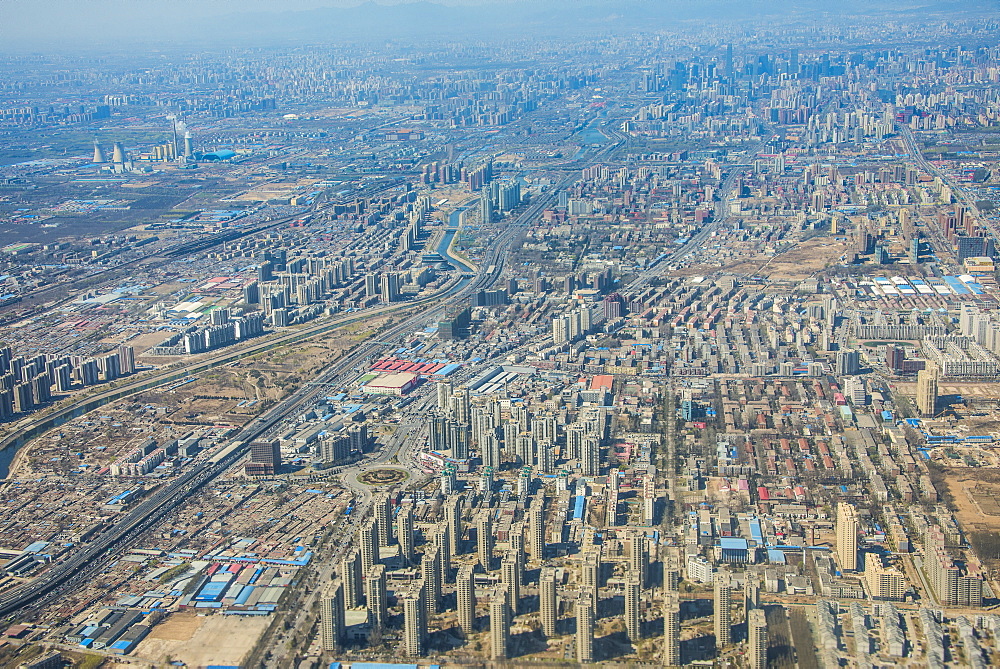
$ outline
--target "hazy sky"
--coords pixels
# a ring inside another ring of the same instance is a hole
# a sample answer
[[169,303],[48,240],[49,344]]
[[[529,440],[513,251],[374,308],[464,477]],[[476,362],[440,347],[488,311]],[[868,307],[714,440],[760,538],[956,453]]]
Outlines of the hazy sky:
[[[729,11],[781,13],[789,4],[811,16],[813,11],[835,14],[846,5],[866,9],[905,5],[913,6],[946,3],[994,9],[1000,0],[880,0],[877,4],[864,0],[376,0],[381,6],[426,1],[437,5],[484,6],[493,10],[484,16],[472,16],[467,12],[435,12],[417,8],[402,12],[357,10],[346,15],[298,15],[300,11],[363,5],[363,0],[0,0],[0,50],[45,52],[63,47],[158,47],[168,44],[263,44],[269,42],[337,40],[344,36],[367,37],[367,33],[392,34],[413,34],[426,28],[447,34],[468,35],[469,29],[482,29],[539,11],[558,12],[559,18],[569,18],[583,11],[593,25],[603,23],[603,17],[617,12],[630,17],[630,9],[641,7],[654,11],[667,23],[680,14],[695,12],[704,18],[723,19]],[[539,23],[550,26],[561,22],[550,15]]]

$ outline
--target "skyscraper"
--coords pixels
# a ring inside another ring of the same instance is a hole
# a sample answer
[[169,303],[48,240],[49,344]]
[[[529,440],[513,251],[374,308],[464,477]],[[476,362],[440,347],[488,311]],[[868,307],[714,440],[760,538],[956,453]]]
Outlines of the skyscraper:
[[477,533],[478,555],[479,564],[483,567],[484,571],[489,572],[491,568],[494,539],[493,536],[491,513],[488,509],[481,512],[477,520]]
[[378,537],[380,546],[389,546],[391,542],[392,533],[391,522],[392,513],[391,508],[389,493],[381,493],[374,499],[374,511],[378,528]]
[[551,567],[544,567],[541,571],[539,582],[539,595],[540,617],[543,634],[550,639],[556,637],[556,623],[558,615],[558,601],[556,577],[556,570]]
[[461,517],[462,519],[461,501],[460,496],[456,494],[448,497],[445,502],[445,521],[449,527],[449,532],[450,552],[452,556],[460,554],[460,543],[462,535]]
[[352,609],[360,607],[362,602],[362,583],[361,560],[360,554],[358,550],[354,549],[349,551],[341,560],[340,571],[340,577],[344,584],[344,594],[346,607]]
[[492,659],[506,659],[508,652],[510,617],[510,611],[507,601],[507,590],[498,587],[493,593],[490,603],[490,643]]
[[344,607],[344,596],[342,582],[338,579],[333,582],[321,598],[321,633],[323,649],[327,651],[335,651],[340,649],[343,643],[345,630]]
[[675,667],[681,665],[680,642],[680,611],[678,597],[676,592],[667,592],[664,599],[663,613],[664,635],[663,664],[667,667]]
[[441,521],[436,526],[433,536],[433,542],[439,556],[439,579],[442,586],[450,580],[450,573],[452,560],[451,555],[450,527],[446,521]]
[[575,604],[576,620],[576,632],[575,636],[576,650],[576,658],[578,663],[590,663],[593,659],[594,600],[593,594],[581,593]]
[[377,563],[368,573],[365,582],[365,586],[369,619],[369,624],[374,628],[382,629],[386,626],[388,618],[387,599],[387,583],[385,566]]
[[378,531],[375,519],[368,519],[362,527],[360,536],[361,569],[363,574],[367,574],[371,567],[380,562],[380,556],[378,540]]
[[639,577],[636,573],[630,573],[626,576],[625,587],[625,620],[627,632],[630,641],[636,644],[641,637],[641,621],[640,616],[641,598],[641,591]]
[[731,600],[731,584],[729,572],[721,571],[715,575],[714,588],[714,629],[717,649],[720,650],[731,643],[732,623]]
[[836,536],[837,542],[836,548],[841,569],[845,571],[857,571],[857,564],[858,542],[857,537],[859,526],[855,507],[851,504],[844,502],[839,502],[837,508]]
[[464,565],[459,569],[456,582],[457,616],[460,627],[466,635],[470,634],[474,631],[475,617],[475,601],[474,571],[472,565]]
[[936,415],[939,375],[939,368],[935,362],[927,361],[925,369],[919,371],[917,376],[916,403],[918,410],[923,417],[932,417]]
[[629,567],[630,573],[636,575],[639,580],[640,587],[644,587],[647,579],[648,563],[648,548],[645,534],[641,532],[636,532],[629,538]]
[[412,508],[408,506],[401,509],[397,515],[397,540],[399,544],[401,557],[408,564],[415,563],[414,546],[415,541],[414,537]]
[[544,498],[540,496],[534,499],[529,509],[529,549],[533,561],[540,562],[544,559]]
[[520,599],[520,582],[519,565],[517,559],[513,556],[509,555],[502,560],[501,567],[501,583],[507,594],[506,600],[512,615],[517,615]]
[[425,590],[423,581],[417,581],[406,593],[401,596],[404,618],[403,653],[409,657],[419,657],[423,656],[427,628]]
[[441,598],[440,568],[439,563],[440,555],[436,547],[431,546],[424,553],[421,562],[421,577],[424,582],[426,607],[428,614],[434,614],[438,612]]
[[749,669],[767,669],[767,651],[768,639],[766,617],[763,609],[752,609],[748,615],[748,636],[747,661]]

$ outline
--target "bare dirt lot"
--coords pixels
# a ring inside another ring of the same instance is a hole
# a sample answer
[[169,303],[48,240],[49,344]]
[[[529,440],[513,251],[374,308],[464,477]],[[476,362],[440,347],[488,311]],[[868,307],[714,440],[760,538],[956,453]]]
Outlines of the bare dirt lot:
[[202,617],[192,613],[174,613],[153,629],[149,636],[140,643],[134,654],[139,657],[155,662],[183,661],[189,667],[202,667],[210,665],[221,665],[238,666],[251,649],[270,621],[270,617],[252,617],[215,615]]
[[1000,568],[1000,506],[996,501],[1000,496],[1000,469],[950,468],[944,470],[944,479],[955,510],[955,515],[960,527],[972,544],[977,555],[990,570]]
[[804,280],[825,267],[828,263],[836,261],[848,248],[846,243],[835,241],[833,237],[824,236],[813,238],[797,244],[787,251],[769,258],[761,256],[726,267],[726,271],[731,272],[767,276],[774,280]]

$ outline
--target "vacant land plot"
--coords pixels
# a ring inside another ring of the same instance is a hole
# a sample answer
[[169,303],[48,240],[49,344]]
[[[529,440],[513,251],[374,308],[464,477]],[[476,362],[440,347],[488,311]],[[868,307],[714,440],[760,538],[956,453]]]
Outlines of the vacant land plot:
[[140,643],[135,652],[136,656],[155,662],[164,663],[178,660],[189,666],[225,665],[234,666],[240,665],[270,621],[270,617],[252,617],[214,615],[205,617],[187,613],[176,613],[155,627],[147,638]]

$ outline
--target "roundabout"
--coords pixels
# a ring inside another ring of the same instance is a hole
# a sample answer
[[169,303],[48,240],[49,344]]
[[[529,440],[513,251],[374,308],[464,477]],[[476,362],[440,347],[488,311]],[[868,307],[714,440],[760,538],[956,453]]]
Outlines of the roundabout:
[[406,480],[409,476],[408,472],[405,468],[386,467],[378,467],[361,472],[357,476],[358,482],[373,487],[378,487],[397,484]]

